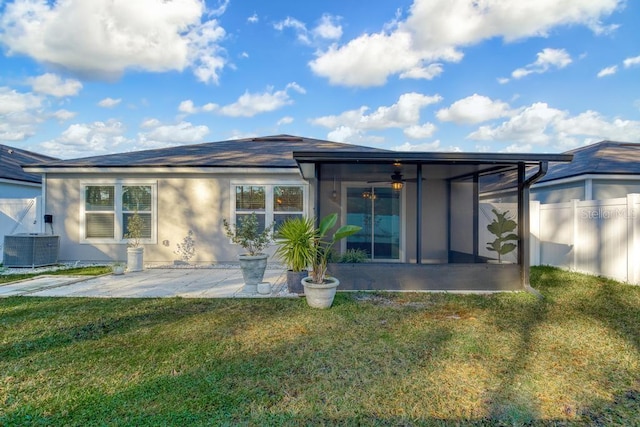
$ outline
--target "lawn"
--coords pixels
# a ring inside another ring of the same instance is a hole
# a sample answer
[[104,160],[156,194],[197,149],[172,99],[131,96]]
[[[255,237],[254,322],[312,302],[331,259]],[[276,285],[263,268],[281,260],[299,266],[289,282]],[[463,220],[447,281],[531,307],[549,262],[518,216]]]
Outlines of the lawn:
[[339,293],[331,310],[312,310],[301,299],[217,300],[165,299],[69,299],[22,297],[0,299],[0,425],[404,425],[638,425],[640,421],[640,287],[539,266],[531,271],[532,284],[545,296],[541,300],[528,293],[508,293],[483,296],[415,293]]

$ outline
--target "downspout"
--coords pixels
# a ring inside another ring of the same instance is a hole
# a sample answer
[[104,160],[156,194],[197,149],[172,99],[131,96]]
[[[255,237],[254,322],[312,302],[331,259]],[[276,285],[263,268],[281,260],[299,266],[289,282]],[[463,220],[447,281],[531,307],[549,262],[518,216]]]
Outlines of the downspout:
[[519,233],[520,243],[518,256],[521,267],[521,282],[525,290],[539,297],[543,297],[540,293],[530,286],[529,278],[530,260],[530,186],[546,175],[548,168],[548,162],[540,161],[538,171],[532,176],[525,180],[525,171],[524,164],[519,164],[519,182],[522,182],[522,186],[519,192],[519,209],[518,213],[519,221]]

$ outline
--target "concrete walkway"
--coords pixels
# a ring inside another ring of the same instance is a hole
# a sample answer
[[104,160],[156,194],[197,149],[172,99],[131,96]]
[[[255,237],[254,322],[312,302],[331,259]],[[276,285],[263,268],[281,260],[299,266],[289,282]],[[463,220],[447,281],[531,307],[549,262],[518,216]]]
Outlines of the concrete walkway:
[[39,276],[32,279],[0,286],[0,297],[19,296],[62,297],[146,298],[167,297],[201,298],[254,298],[277,297],[297,297],[288,293],[286,283],[286,272],[282,269],[266,269],[263,281],[270,283],[270,293],[262,294],[246,291],[240,268],[153,268],[138,272],[133,272],[117,276],[112,274],[95,277],[65,276]]

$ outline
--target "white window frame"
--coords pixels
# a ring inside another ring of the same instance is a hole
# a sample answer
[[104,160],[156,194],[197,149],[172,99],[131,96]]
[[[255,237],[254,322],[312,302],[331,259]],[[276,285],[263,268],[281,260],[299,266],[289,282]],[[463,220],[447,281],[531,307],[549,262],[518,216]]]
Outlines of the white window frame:
[[[303,210],[301,213],[304,217],[308,216],[309,208],[309,184],[305,182],[289,180],[266,181],[262,180],[233,180],[230,184],[230,224],[236,224],[236,216],[237,212],[236,205],[236,187],[241,186],[253,186],[265,188],[265,208],[264,213],[266,226],[273,224],[275,216],[274,203],[274,187],[289,186],[302,187],[303,193]],[[283,214],[297,214],[300,212],[280,212]],[[255,214],[262,214],[260,211]]]
[[[123,235],[126,230],[123,230],[123,217],[122,194],[123,187],[130,186],[151,186],[151,238],[145,238],[140,240],[141,244],[157,244],[157,222],[158,218],[157,197],[158,182],[154,180],[122,179],[96,179],[98,180],[80,181],[80,189],[81,197],[79,222],[80,244],[127,244],[129,239],[118,237]],[[86,237],[86,214],[95,211],[86,211],[86,186],[114,186],[114,238],[90,238]]]

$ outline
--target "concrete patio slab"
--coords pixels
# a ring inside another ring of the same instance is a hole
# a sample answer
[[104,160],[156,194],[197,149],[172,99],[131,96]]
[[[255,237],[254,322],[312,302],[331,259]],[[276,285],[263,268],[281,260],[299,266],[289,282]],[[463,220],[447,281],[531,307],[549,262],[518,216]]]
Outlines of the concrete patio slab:
[[267,269],[263,281],[271,284],[271,293],[261,294],[246,291],[240,268],[153,268],[138,272],[133,272],[122,275],[106,275],[95,277],[63,276],[40,276],[32,279],[0,286],[0,297],[19,296],[62,297],[144,298],[174,297],[193,298],[254,298],[277,297],[298,297],[288,293],[286,285],[286,272],[281,268]]

